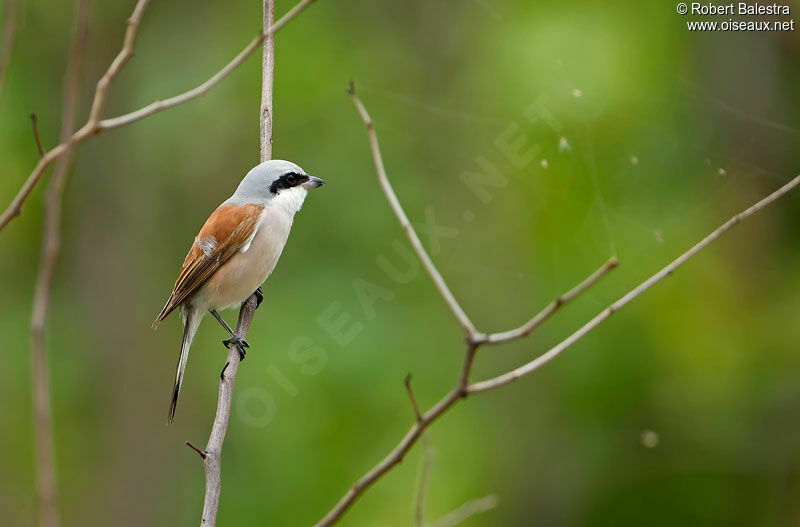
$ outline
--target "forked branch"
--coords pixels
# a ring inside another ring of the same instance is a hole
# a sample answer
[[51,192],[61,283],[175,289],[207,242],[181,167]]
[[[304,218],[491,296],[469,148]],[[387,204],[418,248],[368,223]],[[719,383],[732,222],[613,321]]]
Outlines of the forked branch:
[[94,96],[90,116],[86,124],[55,147],[43,155],[9,206],[0,216],[0,231],[4,228],[12,219],[21,214],[23,204],[48,167],[61,156],[70,151],[75,146],[94,134],[102,131],[97,121],[105,103],[108,87],[133,54],[137,30],[147,4],[149,0],[138,0],[132,15],[129,19],[122,49],[112,62],[108,69],[98,83]]
[[207,93],[243,63],[264,41],[267,37],[275,33],[316,0],[302,0],[274,24],[261,33],[243,49],[240,53],[213,76],[195,88],[170,98],[152,103],[138,110],[113,118],[101,119],[108,87],[133,54],[136,34],[141,17],[148,0],[139,0],[129,21],[123,48],[112,63],[108,70],[98,83],[89,120],[67,140],[56,146],[44,155],[30,174],[7,209],[0,216],[0,232],[17,216],[21,214],[23,204],[39,181],[47,168],[59,157],[68,150],[97,134],[132,123],[161,111],[190,101]]
[[722,225],[672,262],[618,300],[560,343],[539,357],[522,366],[495,378],[470,384],[469,377],[477,350],[481,345],[505,342],[526,336],[548,319],[565,304],[585,292],[617,265],[616,259],[612,259],[576,287],[555,300],[527,323],[515,329],[495,334],[482,334],[473,327],[421,245],[389,183],[383,165],[374,126],[364,106],[357,96],[351,83],[349,93],[366,126],[373,158],[381,185],[391,206],[407,233],[411,242],[443,297],[469,335],[466,354],[457,386],[418,419],[394,449],[355,483],[338,502],[316,525],[322,527],[334,525],[363,493],[380,478],[400,462],[426,429],[456,403],[472,394],[490,390],[509,383],[537,369],[559,355],[622,307],[671,273],[736,224],[776,201],[800,184],[800,175],[782,187]]
[[468,393],[475,393],[490,390],[509,383],[536,370],[556,357],[582,338],[621,308],[675,271],[684,263],[710,244],[735,225],[771,204],[795,188],[800,182],[800,175],[755,204],[730,219],[652,276],[599,313],[583,326],[568,337],[545,353],[522,366],[494,378],[472,384],[468,388]]
[[541,311],[525,324],[517,328],[503,332],[487,334],[483,343],[486,344],[498,344],[525,337],[546,321],[561,308],[575,299],[593,286],[598,282],[608,273],[619,265],[617,258],[612,257],[600,268],[582,282],[569,291],[556,298]]

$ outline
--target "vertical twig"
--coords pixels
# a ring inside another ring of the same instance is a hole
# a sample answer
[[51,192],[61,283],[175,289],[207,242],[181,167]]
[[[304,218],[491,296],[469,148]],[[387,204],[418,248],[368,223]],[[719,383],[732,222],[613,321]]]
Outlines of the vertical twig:
[[[235,346],[231,346],[220,379],[217,409],[212,429],[203,459],[206,476],[206,488],[201,526],[215,527],[221,489],[221,452],[229,421],[235,378],[240,361],[239,353]],[[260,131],[260,158],[262,162],[271,159],[272,116],[272,102],[274,67],[274,32],[273,25],[275,0],[262,0],[264,32],[267,36],[264,40],[262,64],[263,65],[259,127]],[[242,339],[246,338],[258,304],[256,295],[251,295],[241,307],[235,333]]]
[[[201,526],[215,527],[221,489],[221,451],[229,423],[235,378],[240,361],[239,353],[236,346],[230,346],[223,372],[220,377],[217,408],[209,439],[205,450],[204,463],[206,486]],[[253,295],[242,305],[235,333],[244,339],[247,335],[257,304],[257,298]]]
[[[414,525],[417,527],[423,527],[424,523],[424,505],[428,483],[433,464],[435,460],[435,455],[432,442],[427,435],[422,438],[425,448],[420,465],[419,480],[413,509],[414,519]],[[404,382],[418,425],[424,418],[421,412],[415,395],[411,386],[412,375],[409,373],[405,378]]]
[[[53,437],[50,401],[49,373],[45,344],[45,330],[53,279],[60,249],[60,226],[63,190],[69,171],[72,150],[68,149],[57,161],[53,177],[49,185],[45,203],[43,233],[39,267],[31,317],[31,345],[32,387],[35,417],[34,421],[39,509],[39,523],[44,527],[56,527],[60,524],[57,500],[57,484],[53,445]],[[88,29],[88,0],[77,0],[75,18],[63,89],[63,104],[60,140],[65,142],[73,133],[75,126],[75,116],[82,77]],[[35,135],[40,154],[44,155],[35,115],[32,115]]]
[[44,156],[46,152],[44,148],[39,129],[38,122],[38,118],[36,113],[31,113],[30,116],[32,122],[32,126],[35,140],[40,159]]
[[266,32],[274,23],[275,0],[263,0],[263,26],[266,36],[263,44],[262,67],[261,101],[259,122],[260,130],[260,161],[264,162],[272,158],[273,89],[274,81],[274,31]]
[[424,527],[425,523],[425,500],[432,470],[435,459],[435,453],[432,441],[428,435],[424,435],[422,438],[424,448],[421,461],[417,491],[414,506],[414,523],[415,527]]
[[422,415],[417,401],[413,391],[411,387],[411,382],[412,376],[409,372],[404,381],[404,384],[406,388],[409,398],[411,404],[417,421],[418,422],[422,420]]

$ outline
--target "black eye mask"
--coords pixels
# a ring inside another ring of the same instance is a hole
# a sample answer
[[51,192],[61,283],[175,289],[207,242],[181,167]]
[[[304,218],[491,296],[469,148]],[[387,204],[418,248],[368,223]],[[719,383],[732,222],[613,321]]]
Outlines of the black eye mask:
[[291,188],[303,184],[309,180],[309,176],[294,172],[289,172],[276,179],[270,186],[270,192],[277,195],[281,190]]

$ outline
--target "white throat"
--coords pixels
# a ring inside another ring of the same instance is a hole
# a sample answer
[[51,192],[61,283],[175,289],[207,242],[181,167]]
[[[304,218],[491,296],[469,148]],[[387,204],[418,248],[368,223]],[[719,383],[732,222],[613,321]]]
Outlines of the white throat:
[[291,217],[300,210],[308,193],[307,189],[301,186],[297,186],[287,189],[283,189],[271,199],[267,201],[266,206],[278,208]]

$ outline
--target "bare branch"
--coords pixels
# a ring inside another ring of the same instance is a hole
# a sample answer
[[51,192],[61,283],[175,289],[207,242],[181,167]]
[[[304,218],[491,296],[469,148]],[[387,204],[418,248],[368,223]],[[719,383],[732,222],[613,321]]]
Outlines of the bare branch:
[[[317,0],[301,0],[298,4],[272,26],[256,38],[240,53],[220,71],[196,88],[162,101],[157,101],[140,109],[118,117],[103,120],[90,120],[66,141],[58,145],[44,155],[25,181],[20,190],[7,208],[0,216],[0,232],[4,229],[11,220],[20,215],[22,206],[48,167],[67,150],[94,135],[129,124],[164,110],[192,100],[208,92],[240,65],[260,46],[266,37],[278,31],[297,15]],[[98,119],[104,105],[107,82],[102,85],[103,92],[99,101],[96,93],[93,108],[98,108],[97,113]],[[108,70],[112,72],[109,78],[109,82],[130,57],[123,55],[124,61],[119,54],[115,62],[120,65],[113,72],[114,63]],[[129,25],[124,46],[128,43],[127,34],[138,26],[138,20],[136,25]],[[147,0],[140,0],[138,6]],[[101,88],[100,81],[97,89]]]
[[[440,400],[415,423],[398,444],[379,462],[355,483],[326,515],[317,523],[316,527],[327,527],[336,523],[364,492],[386,473],[399,463],[428,427],[459,401],[474,393],[485,391],[508,383],[538,368],[555,357],[637,296],[668,275],[734,225],[774,202],[800,184],[800,175],[770,195],[731,219],[664,268],[606,309],[560,344],[531,362],[504,375],[485,381],[469,384],[469,377],[477,349],[482,345],[490,343],[488,337],[477,332],[474,328],[468,329],[469,339],[461,374],[457,387]],[[499,334],[504,340],[495,337],[494,343],[524,337],[548,318],[564,303],[570,301],[584,292],[618,264],[613,258],[583,282],[557,300],[526,324],[515,330]],[[403,225],[407,225],[407,219],[387,181],[373,125],[361,101],[356,97],[351,84],[350,94],[367,127],[374,160],[380,180],[390,204]],[[460,320],[460,309],[435,268],[430,264],[429,272],[445,300]],[[419,241],[411,228],[405,229],[416,248]],[[425,252],[420,249],[417,254],[424,261],[430,261]]]
[[394,449],[350,488],[340,500],[315,526],[320,527],[327,527],[337,522],[341,517],[366,490],[388,471],[402,461],[405,455],[416,442],[427,427],[452,407],[454,403],[461,399],[462,395],[461,390],[453,390],[423,415],[421,420],[414,424]]
[[4,12],[4,20],[2,36],[2,42],[0,46],[0,96],[1,98],[13,49],[17,30],[18,22],[19,0],[7,0]]
[[498,503],[496,495],[489,495],[482,498],[472,500],[467,502],[457,509],[439,520],[426,527],[454,527],[470,517],[480,513],[486,512],[495,508]]
[[73,146],[76,142],[73,138],[66,143],[62,143],[47,152],[42,156],[32,172],[6,210],[0,216],[0,231],[12,220],[21,214],[21,207],[24,202],[40,179],[46,169],[62,154]]
[[435,458],[435,453],[431,438],[427,435],[423,437],[423,447],[424,449],[420,465],[418,485],[414,507],[414,518],[416,527],[423,527],[425,523],[424,518],[424,507],[427,490]]
[[405,386],[417,421],[421,421],[422,417],[416,398],[411,387],[411,382],[412,376],[409,372],[404,381]]
[[490,334],[486,335],[484,343],[489,344],[497,344],[525,337],[547,320],[557,311],[562,307],[584,293],[602,279],[605,275],[618,266],[618,260],[612,257],[600,268],[582,282],[569,291],[558,297],[525,324],[515,329],[503,332]]
[[560,354],[591,331],[614,313],[654,285],[671,274],[684,263],[703,249],[732,227],[777,200],[800,184],[800,175],[788,183],[749,208],[733,217],[655,274],[608,307],[563,341],[542,355],[524,365],[498,377],[472,384],[468,388],[468,393],[475,393],[490,390],[509,383],[536,370]]
[[31,113],[30,116],[32,122],[32,126],[35,140],[40,159],[43,155],[44,157],[45,152],[42,141],[38,124],[38,119],[36,113]]
[[[53,280],[60,250],[60,226],[63,189],[68,176],[71,154],[69,150],[59,159],[45,199],[43,234],[38,275],[35,289],[31,319],[32,396],[35,410],[34,428],[40,513],[40,525],[48,527],[55,527],[59,525],[56,472],[53,451],[52,422],[50,403],[49,369],[46,351],[45,331]],[[77,0],[75,10],[75,17],[63,89],[63,103],[61,133],[61,141],[66,140],[72,134],[75,124],[75,115],[86,53],[86,45],[88,30],[88,0]],[[36,114],[31,115],[36,140],[40,155],[44,155]]]
[[[234,345],[230,347],[226,363],[220,375],[220,382],[216,415],[204,457],[204,464],[206,475],[206,487],[201,525],[215,527],[221,489],[221,452],[228,425],[233,394],[233,388],[240,361],[240,356]],[[262,162],[270,159],[272,150],[271,145],[272,132],[274,61],[274,32],[315,0],[307,0],[299,4],[276,24],[274,20],[275,0],[262,0],[264,33],[255,41],[257,46],[263,40],[261,99],[259,118],[260,158]],[[253,293],[241,307],[235,334],[245,340],[259,302],[257,296]],[[251,51],[246,54],[240,55],[242,61]]]
[[469,378],[474,361],[477,350],[480,345],[480,343],[468,342],[464,361],[463,362],[461,375],[457,389],[460,391],[463,397],[466,393],[466,389],[469,383]]
[[260,159],[263,162],[272,158],[272,131],[274,68],[274,31],[269,30],[274,24],[274,1],[264,1],[262,10],[263,14],[263,25],[265,37],[263,44],[262,59],[262,79],[261,102],[259,118]]
[[356,94],[352,81],[348,92],[352,99],[354,104],[365,124],[369,138],[373,159],[381,186],[394,212],[406,234],[411,244],[443,298],[461,325],[466,331],[469,338],[473,339],[476,335],[476,329],[452,293],[426,251],[403,209],[388,179],[383,162],[374,125],[365,107]]
[[186,441],[185,444],[199,454],[201,458],[205,460],[207,457],[207,452],[204,450],[194,445],[189,441]]
[[97,85],[89,119],[81,129],[66,138],[62,138],[62,142],[40,158],[38,163],[9,206],[0,217],[0,231],[4,228],[12,219],[21,214],[21,206],[41,178],[45,170],[58,158],[89,137],[102,131],[97,121],[105,103],[107,90],[109,85],[132,55],[135,42],[136,32],[148,0],[138,0],[132,15],[129,19],[122,50],[121,50]]
[[[220,376],[220,381],[216,413],[207,445],[204,451],[206,455],[203,462],[205,471],[205,494],[201,526],[215,527],[221,489],[221,453],[229,422],[235,379],[240,362],[240,355],[236,346],[230,346],[228,353],[225,366]],[[255,295],[251,295],[242,306],[235,332],[240,338],[245,339],[248,333],[253,314],[257,307],[257,299]]]
[[317,523],[315,527],[327,527],[337,522],[341,517],[366,490],[388,471],[401,462],[405,455],[421,436],[427,427],[456,403],[468,395],[467,389],[469,375],[479,343],[468,343],[461,375],[457,387],[438,402],[427,412],[419,417],[417,421],[396,447],[374,467],[353,485],[334,507]]
[[267,37],[272,36],[296,16],[317,0],[302,0],[275,23],[254,39],[232,60],[213,76],[199,86],[180,94],[161,101],[154,102],[138,110],[113,118],[102,120],[99,124],[101,130],[113,129],[139,120],[166,109],[182,104],[205,94],[236,69],[257,49],[262,45]]
[[111,64],[102,78],[98,81],[88,121],[90,123],[95,123],[100,119],[106,100],[108,88],[113,81],[134,54],[134,49],[139,25],[149,0],[138,0],[131,17],[129,17],[122,48]]

